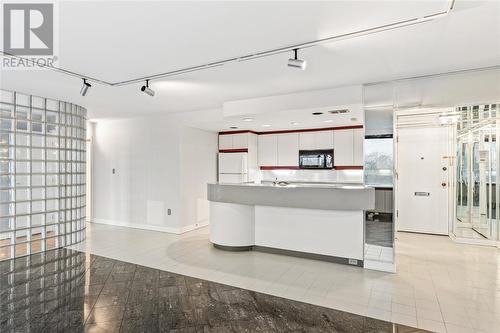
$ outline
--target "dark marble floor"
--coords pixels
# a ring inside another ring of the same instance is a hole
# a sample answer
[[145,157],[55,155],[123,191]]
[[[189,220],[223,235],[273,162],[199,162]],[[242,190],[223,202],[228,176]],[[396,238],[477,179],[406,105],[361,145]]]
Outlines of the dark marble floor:
[[[277,297],[181,275],[66,249],[58,249],[31,256],[0,262],[0,332],[199,332],[393,332],[393,324],[361,316]],[[395,327],[395,332],[423,332],[410,327]]]

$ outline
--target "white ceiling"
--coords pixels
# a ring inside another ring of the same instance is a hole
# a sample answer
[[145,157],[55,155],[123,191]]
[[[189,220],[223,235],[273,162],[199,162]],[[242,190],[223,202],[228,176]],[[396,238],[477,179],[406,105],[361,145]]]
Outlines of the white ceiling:
[[[301,71],[288,68],[286,62],[290,54],[283,54],[188,74],[152,83],[157,96],[151,97],[139,92],[139,85],[120,87],[109,87],[95,84],[87,97],[79,96],[81,80],[45,70],[1,71],[0,87],[70,101],[87,107],[91,118],[119,118],[159,112],[180,112],[221,107],[222,103],[227,101],[378,81],[500,64],[500,7],[498,1],[473,1],[457,0],[455,10],[445,18],[422,24],[301,50],[298,55],[308,61],[307,71]],[[59,4],[60,67],[113,82],[139,77],[330,36],[435,13],[446,9],[449,1],[437,0],[433,1],[340,1],[320,2],[302,1],[246,2],[99,1],[63,2]]]
[[[346,108],[350,112],[343,114],[332,114],[327,111],[338,109],[336,108],[317,108],[313,110],[286,110],[253,114],[249,114],[246,116],[235,116],[223,117],[222,111],[217,109],[204,111],[205,117],[198,117],[200,113],[198,111],[196,116],[187,114],[181,117],[193,126],[207,130],[216,131],[249,130],[260,132],[290,129],[304,129],[346,126],[363,124],[364,115],[361,105],[343,105],[342,108]],[[321,111],[322,115],[313,115],[312,111]]]

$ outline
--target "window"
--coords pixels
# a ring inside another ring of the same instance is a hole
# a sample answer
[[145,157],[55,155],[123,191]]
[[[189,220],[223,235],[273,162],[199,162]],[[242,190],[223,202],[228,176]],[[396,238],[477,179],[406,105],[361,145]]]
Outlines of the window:
[[375,136],[371,137],[367,136],[365,139],[365,184],[369,185],[386,186],[393,186],[393,137],[385,137]]

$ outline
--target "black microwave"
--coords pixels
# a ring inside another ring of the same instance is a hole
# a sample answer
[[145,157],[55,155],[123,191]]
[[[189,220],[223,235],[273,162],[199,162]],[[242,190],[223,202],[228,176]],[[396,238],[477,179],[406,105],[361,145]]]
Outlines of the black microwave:
[[299,150],[299,169],[333,169],[333,149],[329,150]]

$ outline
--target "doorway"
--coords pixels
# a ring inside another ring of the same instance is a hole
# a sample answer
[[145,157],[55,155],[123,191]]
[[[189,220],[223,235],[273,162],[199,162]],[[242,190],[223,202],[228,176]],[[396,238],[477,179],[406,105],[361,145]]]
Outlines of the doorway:
[[453,134],[452,126],[442,122],[440,116],[451,110],[427,110],[398,111],[396,115],[396,230],[402,231],[443,235],[449,235],[450,203],[453,191],[450,187],[450,169],[452,169],[453,155],[450,150]]
[[498,129],[498,121],[496,117],[497,108],[495,104],[460,108],[460,119],[458,127],[456,147],[457,151],[456,204],[456,216],[453,231],[456,238],[463,241],[486,242],[495,241],[497,237],[497,215],[498,205],[497,201],[498,191],[496,184],[496,178],[499,149],[497,145]]

